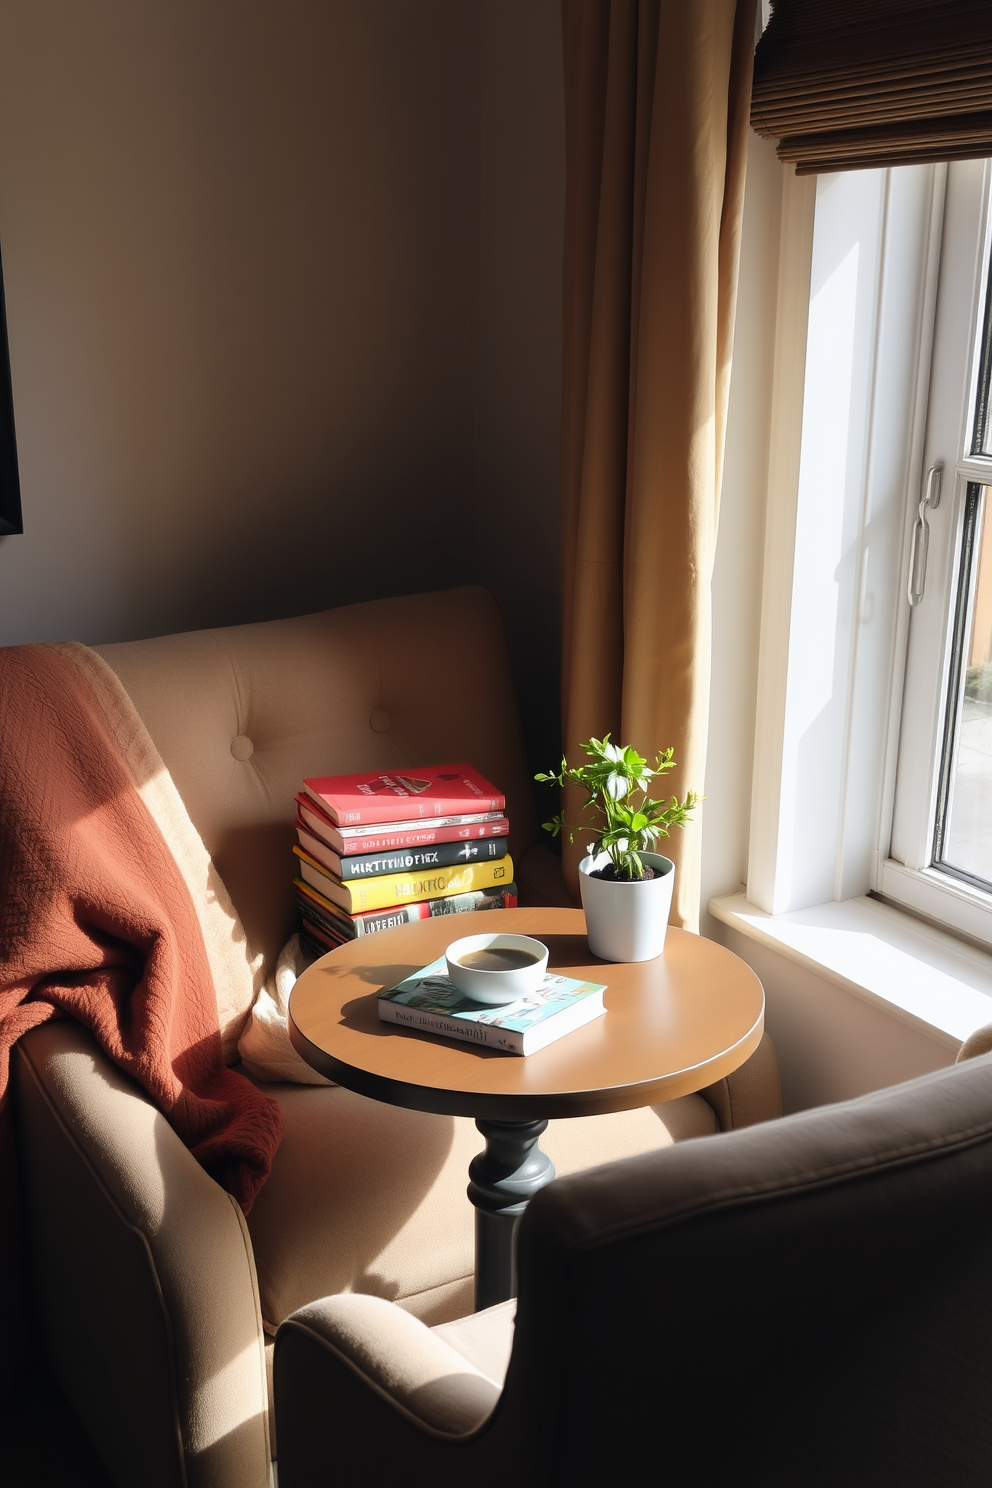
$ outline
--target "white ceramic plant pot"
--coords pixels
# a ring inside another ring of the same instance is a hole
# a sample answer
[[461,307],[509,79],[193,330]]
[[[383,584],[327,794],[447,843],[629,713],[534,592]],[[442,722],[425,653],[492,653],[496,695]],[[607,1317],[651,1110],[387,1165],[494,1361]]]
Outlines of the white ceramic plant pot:
[[636,882],[614,882],[593,877],[593,872],[611,861],[605,852],[593,857],[588,855],[579,863],[579,882],[590,950],[601,959],[614,962],[638,962],[657,958],[663,951],[674,885],[675,865],[669,858],[650,852],[639,853],[641,860],[655,870],[655,878]]

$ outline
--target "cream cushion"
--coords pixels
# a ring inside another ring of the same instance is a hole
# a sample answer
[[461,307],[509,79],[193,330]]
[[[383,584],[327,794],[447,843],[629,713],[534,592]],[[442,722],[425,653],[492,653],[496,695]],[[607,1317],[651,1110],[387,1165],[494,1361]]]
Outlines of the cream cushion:
[[118,676],[144,723],[230,895],[253,949],[262,953],[267,977],[295,926],[292,874],[296,794],[305,776],[466,760],[506,792],[512,851],[517,861],[539,835],[523,756],[502,618],[493,596],[478,587],[357,604],[300,618],[200,631],[94,648]]
[[[466,1193],[468,1162],[485,1145],[473,1121],[391,1107],[337,1087],[320,1090],[268,1084],[264,1088],[278,1099],[287,1131],[271,1173],[248,1218],[259,1283],[263,1323],[270,1334],[293,1311],[318,1297],[340,1292],[365,1292],[392,1300],[432,1325],[471,1312],[475,1214]],[[561,1175],[717,1131],[716,1114],[700,1096],[689,1096],[655,1108],[551,1122],[540,1142]]]
[[512,1352],[516,1306],[516,1300],[512,1299],[479,1312],[433,1328],[432,1332],[454,1349],[473,1367],[502,1388]]

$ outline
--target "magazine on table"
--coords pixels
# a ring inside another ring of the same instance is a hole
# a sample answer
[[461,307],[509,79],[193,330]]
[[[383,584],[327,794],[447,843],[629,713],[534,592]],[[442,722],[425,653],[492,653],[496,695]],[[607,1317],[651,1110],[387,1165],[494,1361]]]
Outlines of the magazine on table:
[[549,969],[539,987],[512,1003],[493,1007],[470,1000],[454,987],[448,976],[444,955],[394,987],[378,995],[378,1013],[380,1020],[524,1056],[532,1054],[604,1014],[605,984],[572,979]]

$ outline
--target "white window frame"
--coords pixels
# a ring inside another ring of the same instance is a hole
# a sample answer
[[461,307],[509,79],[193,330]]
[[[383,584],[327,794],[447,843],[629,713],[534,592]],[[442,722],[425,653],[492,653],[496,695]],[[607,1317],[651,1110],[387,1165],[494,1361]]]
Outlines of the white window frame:
[[891,830],[883,848],[875,887],[884,897],[992,945],[992,895],[930,865],[936,820],[940,762],[952,650],[954,607],[968,484],[992,483],[992,458],[970,455],[989,255],[989,198],[992,187],[992,162],[961,162],[950,174],[933,356],[933,383],[926,434],[923,468],[943,467],[941,504],[928,520],[930,529],[927,574],[922,603],[911,612],[904,665],[899,736],[887,762],[887,792],[892,799]]
[[946,169],[924,165],[908,171],[873,171],[814,178],[785,177],[776,333],[747,898],[770,915],[867,894],[876,887],[892,722],[890,687],[905,640],[905,563],[923,457],[924,425]]
[[[929,1035],[952,1054],[970,1033],[992,1020],[992,954],[964,927],[903,897],[913,915],[880,900],[894,872],[889,850],[910,609],[906,599],[911,535],[924,479],[930,370],[948,167],[932,165],[804,179],[786,170],[783,181],[747,891],[709,901],[714,918]],[[931,536],[931,585],[943,562]],[[855,361],[860,360],[861,386],[854,390]]]

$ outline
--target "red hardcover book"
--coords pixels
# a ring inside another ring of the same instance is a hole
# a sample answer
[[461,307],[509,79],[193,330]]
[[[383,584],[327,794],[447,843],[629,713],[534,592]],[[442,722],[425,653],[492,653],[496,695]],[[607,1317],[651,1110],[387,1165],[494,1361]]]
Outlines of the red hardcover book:
[[337,826],[390,823],[505,810],[505,796],[468,764],[452,764],[386,772],[304,779],[304,789]]
[[317,810],[310,797],[301,794],[296,797],[298,806],[297,829],[309,832],[339,856],[351,856],[372,852],[384,852],[480,839],[504,837],[510,832],[508,819],[498,813],[485,813],[475,817],[461,817],[454,825],[441,825],[446,820],[403,823],[348,829],[342,832],[325,816]]

